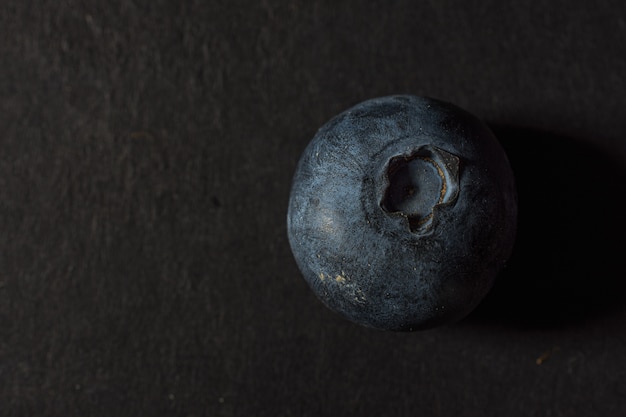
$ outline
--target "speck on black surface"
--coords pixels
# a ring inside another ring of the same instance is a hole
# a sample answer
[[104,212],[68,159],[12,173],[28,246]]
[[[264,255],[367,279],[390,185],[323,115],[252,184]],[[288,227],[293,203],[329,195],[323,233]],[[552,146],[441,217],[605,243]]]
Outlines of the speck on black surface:
[[[531,7],[512,1],[489,1],[471,6],[454,2],[266,2],[89,1],[41,2],[8,0],[0,13],[0,416],[333,416],[342,415],[523,416],[626,415],[626,349],[623,270],[626,229],[623,203],[626,150],[623,110],[626,82],[626,5],[621,1],[579,2],[556,1]],[[423,332],[397,335],[354,326],[322,307],[300,276],[287,244],[285,218],[290,182],[299,155],[320,126],[340,111],[369,98],[398,93],[425,95],[455,103],[490,123],[507,151],[516,175],[520,200],[519,236],[511,261],[480,309],[459,324]]]

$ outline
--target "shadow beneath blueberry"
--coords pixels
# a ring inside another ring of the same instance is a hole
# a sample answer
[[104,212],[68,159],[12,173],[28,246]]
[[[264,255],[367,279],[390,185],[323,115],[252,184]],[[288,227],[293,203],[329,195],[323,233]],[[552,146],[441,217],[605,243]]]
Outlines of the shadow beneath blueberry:
[[583,141],[530,129],[491,126],[508,155],[515,175],[519,199],[518,231],[514,250],[506,268],[500,273],[492,290],[481,304],[466,320],[470,322],[485,322],[526,327],[562,327],[579,323],[591,319],[623,312],[626,296],[626,178],[623,162],[604,154]]

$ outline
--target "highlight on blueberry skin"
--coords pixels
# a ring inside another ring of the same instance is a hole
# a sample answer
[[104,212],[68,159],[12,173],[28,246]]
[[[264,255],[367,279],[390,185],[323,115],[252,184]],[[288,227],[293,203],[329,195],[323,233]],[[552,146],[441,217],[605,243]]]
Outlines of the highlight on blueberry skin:
[[489,128],[477,118],[455,105],[431,98],[406,95],[398,95],[372,99],[361,103],[336,116],[321,127],[302,154],[294,174],[288,207],[287,230],[292,253],[304,278],[318,298],[329,308],[352,321],[371,328],[399,331],[421,330],[456,322],[467,316],[486,295],[511,253],[514,241],[517,218],[517,197],[512,171],[505,153]]

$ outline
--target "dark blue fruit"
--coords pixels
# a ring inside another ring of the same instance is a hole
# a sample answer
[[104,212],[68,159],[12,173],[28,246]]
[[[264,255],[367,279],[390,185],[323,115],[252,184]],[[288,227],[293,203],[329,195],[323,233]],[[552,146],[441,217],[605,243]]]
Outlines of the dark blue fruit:
[[513,175],[505,153],[488,127],[475,117],[454,105],[429,98],[410,96],[390,96],[365,101],[335,117],[319,130],[302,155],[294,175],[288,210],[288,236],[295,259],[305,279],[322,302],[348,319],[369,327],[391,330],[417,330],[455,322],[465,317],[486,295],[511,252],[514,241],[517,212],[517,199]]

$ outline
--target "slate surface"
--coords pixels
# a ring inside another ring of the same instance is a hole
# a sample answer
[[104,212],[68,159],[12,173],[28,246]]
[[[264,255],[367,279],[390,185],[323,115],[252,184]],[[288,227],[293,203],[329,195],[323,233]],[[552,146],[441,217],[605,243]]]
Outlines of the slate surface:
[[[622,1],[524,3],[511,1],[458,2],[450,1],[297,2],[259,1],[3,1],[0,10],[0,416],[409,416],[626,416],[625,205],[626,117],[626,4]],[[285,219],[290,180],[299,155],[318,127],[338,112],[367,98],[396,93],[425,95],[453,102],[491,123],[509,154],[520,189],[520,232],[515,254],[489,297],[473,315],[453,326],[412,334],[382,333],[352,325],[322,307],[300,277],[286,241]]]

